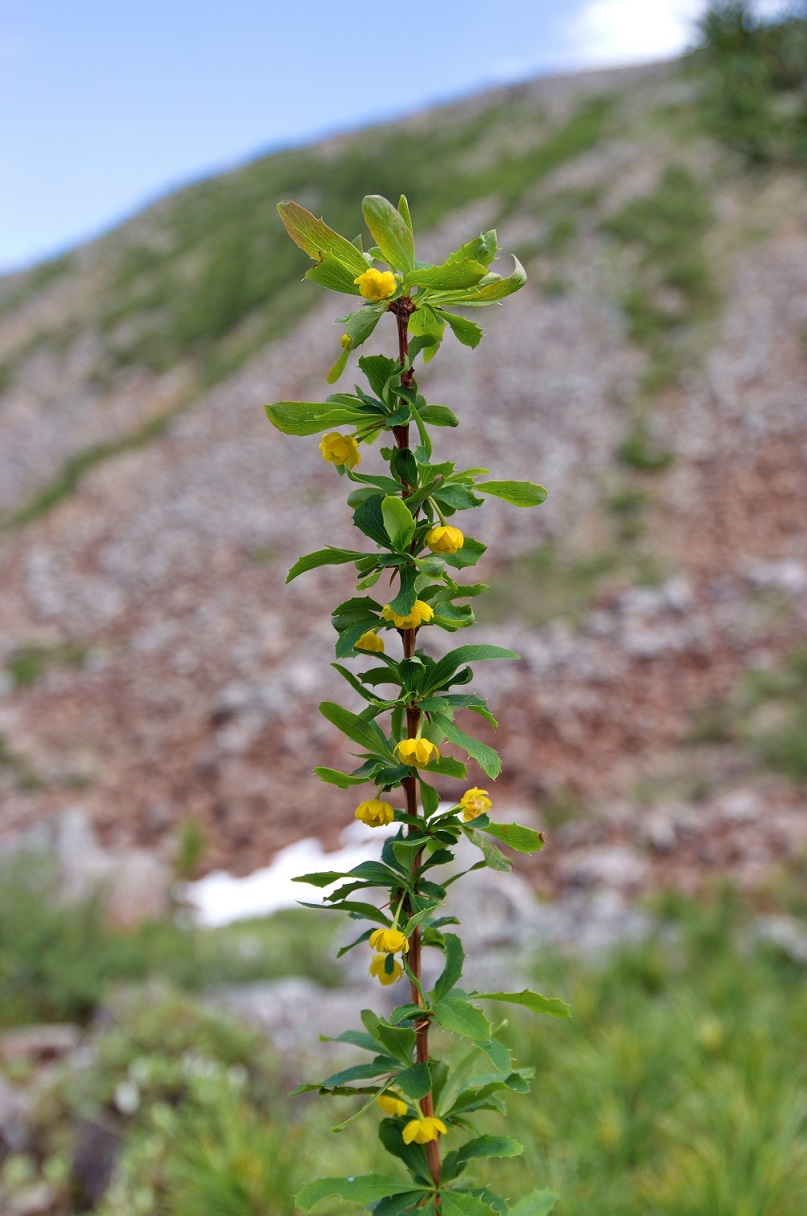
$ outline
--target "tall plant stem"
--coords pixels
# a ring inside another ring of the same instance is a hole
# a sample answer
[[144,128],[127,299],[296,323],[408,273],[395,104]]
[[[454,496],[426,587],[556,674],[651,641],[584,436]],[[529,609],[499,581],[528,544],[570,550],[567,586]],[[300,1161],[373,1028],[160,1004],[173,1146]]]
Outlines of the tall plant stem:
[[[399,361],[404,368],[408,358],[408,319],[413,310],[411,299],[403,296],[390,310],[396,315],[399,349]],[[420,985],[422,971],[421,956],[421,932],[417,925],[409,938],[408,967]],[[429,1018],[425,1015],[415,1022],[417,1063],[426,1063],[429,1058]],[[420,814],[416,777],[408,776],[402,782],[408,815],[416,819]],[[434,1139],[425,1145],[429,1169],[436,1188],[440,1185],[440,1157],[438,1141]],[[411,658],[415,655],[417,629],[400,630],[402,638],[404,658]],[[416,735],[421,715],[417,707],[408,707],[406,713],[407,735],[410,739]],[[409,449],[409,424],[394,428],[395,441],[399,449]],[[430,1091],[419,1103],[424,1117],[432,1117],[434,1113],[433,1095]],[[412,1003],[421,1006],[422,1000],[418,987],[412,982],[410,986]],[[413,370],[405,370],[401,378],[403,384],[410,388],[414,380]],[[422,852],[418,851],[413,862],[413,873],[417,873],[422,862]],[[435,1200],[436,1210],[440,1210],[439,1193]],[[410,824],[407,834],[413,834],[415,828]]]

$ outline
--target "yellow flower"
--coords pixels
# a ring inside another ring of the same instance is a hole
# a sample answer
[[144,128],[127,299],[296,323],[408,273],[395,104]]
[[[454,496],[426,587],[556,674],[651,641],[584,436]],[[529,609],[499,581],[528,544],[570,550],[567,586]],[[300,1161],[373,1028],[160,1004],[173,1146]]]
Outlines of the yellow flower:
[[384,653],[385,647],[384,643],[375,630],[368,630],[359,639],[355,644],[355,648],[363,651],[377,653]]
[[414,767],[425,767],[433,760],[440,760],[440,752],[437,746],[427,739],[408,738],[399,742],[394,749],[395,754],[401,763]]
[[356,440],[351,435],[342,435],[336,431],[324,436],[319,445],[323,460],[338,466],[344,466],[351,469],[360,463],[361,459]]
[[487,790],[474,787],[467,790],[460,800],[459,805],[462,810],[464,820],[469,821],[490,810],[492,803]]
[[362,297],[373,302],[379,302],[390,297],[395,293],[397,286],[394,274],[389,271],[381,271],[371,268],[354,279],[354,284],[358,286]]
[[402,1133],[403,1140],[407,1144],[414,1143],[423,1144],[437,1139],[439,1135],[447,1133],[447,1127],[441,1119],[432,1116],[428,1117],[412,1119],[404,1127]]
[[351,337],[346,333],[340,336],[340,344],[344,350],[348,350],[352,347],[353,343]]
[[376,954],[370,962],[369,973],[380,981],[381,985],[388,986],[398,981],[403,974],[403,969],[397,960],[393,960],[391,971],[387,972],[387,961],[388,955]]
[[434,609],[427,603],[417,599],[412,610],[408,615],[403,616],[393,611],[388,603],[382,610],[381,615],[384,620],[391,622],[399,629],[411,629],[420,627],[423,623],[427,623],[434,617]]
[[369,939],[370,946],[379,953],[388,953],[393,954],[401,951],[405,953],[409,951],[409,943],[405,935],[399,930],[392,928],[388,929],[380,928],[372,932]]
[[464,536],[461,530],[452,526],[435,526],[428,531],[425,537],[426,544],[432,552],[438,554],[453,555],[463,547],[464,541]]
[[383,1094],[376,1097],[376,1102],[388,1116],[394,1117],[403,1116],[407,1114],[409,1108],[406,1102],[395,1096],[388,1094]]
[[362,802],[356,809],[354,817],[372,828],[385,826],[394,820],[394,808],[387,802],[376,799],[372,799]]

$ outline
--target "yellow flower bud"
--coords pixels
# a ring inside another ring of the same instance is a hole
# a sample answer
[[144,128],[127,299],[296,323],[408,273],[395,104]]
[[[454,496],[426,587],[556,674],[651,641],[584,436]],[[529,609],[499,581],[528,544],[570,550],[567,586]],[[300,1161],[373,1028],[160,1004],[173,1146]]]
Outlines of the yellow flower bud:
[[440,759],[440,752],[437,746],[427,739],[409,738],[399,742],[393,752],[401,763],[414,767],[426,767],[431,761]]
[[414,1143],[424,1144],[437,1139],[439,1135],[447,1133],[447,1128],[444,1122],[436,1117],[429,1116],[410,1120],[403,1129],[402,1138],[406,1144]]
[[464,536],[461,530],[452,526],[435,526],[426,533],[425,540],[427,545],[432,552],[436,554],[453,555],[461,549],[464,543]]
[[376,952],[393,954],[400,951],[406,953],[409,949],[409,943],[406,937],[400,930],[379,928],[372,932],[369,938],[369,944]]
[[463,795],[459,803],[465,821],[469,821],[490,810],[492,803],[487,790],[474,787],[467,790]]
[[397,960],[393,960],[391,972],[387,971],[387,961],[388,955],[376,954],[370,962],[369,973],[380,981],[381,985],[388,986],[398,981],[403,974],[403,969]]
[[394,820],[394,808],[387,802],[376,799],[372,799],[362,802],[356,809],[354,817],[372,828],[385,826]]
[[380,638],[375,630],[368,630],[359,639],[355,644],[356,649],[368,652],[377,653],[384,653],[385,649],[384,641]]
[[352,469],[361,462],[361,457],[356,440],[351,435],[342,435],[336,431],[324,436],[319,445],[323,460],[338,466],[342,466]]
[[381,615],[383,619],[392,623],[399,629],[411,629],[420,627],[423,623],[427,623],[434,617],[434,609],[427,603],[417,599],[412,610],[408,615],[403,616],[393,611],[388,603],[382,609]]
[[352,347],[353,341],[349,335],[346,333],[340,337],[340,344],[344,350],[348,350]]
[[407,1103],[395,1096],[388,1094],[383,1094],[376,1097],[377,1103],[388,1116],[393,1117],[398,1117],[406,1115],[409,1109]]
[[370,301],[377,303],[394,295],[397,288],[396,280],[393,273],[389,271],[381,271],[371,268],[354,279],[354,284],[358,286],[361,296]]

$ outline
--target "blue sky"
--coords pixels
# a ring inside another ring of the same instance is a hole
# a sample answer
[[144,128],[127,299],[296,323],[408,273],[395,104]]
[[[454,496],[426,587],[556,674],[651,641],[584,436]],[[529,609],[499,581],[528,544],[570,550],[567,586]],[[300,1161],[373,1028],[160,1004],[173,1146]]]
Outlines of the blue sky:
[[247,0],[0,0],[0,112],[4,117],[0,146],[0,271],[15,269],[92,237],[179,184],[246,160],[261,152],[401,114],[490,85],[555,71],[647,60],[677,53],[687,43],[700,0],[413,0],[406,3]]

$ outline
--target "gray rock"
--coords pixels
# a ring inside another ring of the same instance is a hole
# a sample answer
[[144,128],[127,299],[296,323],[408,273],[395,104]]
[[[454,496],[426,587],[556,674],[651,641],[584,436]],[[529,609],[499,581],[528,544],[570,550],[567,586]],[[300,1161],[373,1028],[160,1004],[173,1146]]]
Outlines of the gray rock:
[[0,1075],[0,1159],[10,1154],[24,1152],[31,1146],[28,1128],[29,1101],[25,1093]]

